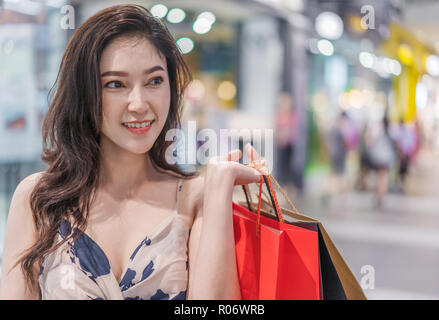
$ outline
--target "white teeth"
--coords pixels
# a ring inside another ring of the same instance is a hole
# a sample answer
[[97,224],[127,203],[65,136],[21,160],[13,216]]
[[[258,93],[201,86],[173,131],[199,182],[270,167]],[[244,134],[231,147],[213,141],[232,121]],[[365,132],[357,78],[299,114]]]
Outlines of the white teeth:
[[127,123],[123,123],[124,126],[131,128],[143,128],[148,126],[152,123],[150,122],[144,122],[146,123],[138,124],[140,123],[133,124]]

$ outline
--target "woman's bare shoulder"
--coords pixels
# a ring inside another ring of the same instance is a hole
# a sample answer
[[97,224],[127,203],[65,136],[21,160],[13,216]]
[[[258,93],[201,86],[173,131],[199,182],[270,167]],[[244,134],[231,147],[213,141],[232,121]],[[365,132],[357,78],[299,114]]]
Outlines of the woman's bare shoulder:
[[19,216],[20,220],[21,218],[27,219],[31,216],[30,211],[30,202],[29,204],[31,194],[44,172],[37,172],[27,176],[22,180],[20,181],[15,190],[11,201],[10,216]]
[[36,185],[43,175],[44,173],[44,171],[40,171],[40,172],[33,173],[25,177],[20,183],[21,184],[26,188],[32,188]]
[[19,182],[14,193],[14,195],[22,197],[28,197],[34,188],[35,186],[41,178],[44,173],[42,170],[41,172],[37,172],[29,175]]

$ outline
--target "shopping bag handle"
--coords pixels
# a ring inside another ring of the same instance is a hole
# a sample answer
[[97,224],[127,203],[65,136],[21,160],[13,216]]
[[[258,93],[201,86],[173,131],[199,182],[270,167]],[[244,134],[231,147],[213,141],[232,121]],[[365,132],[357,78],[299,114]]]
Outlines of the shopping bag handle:
[[[275,211],[277,221],[283,222],[282,212],[280,208],[278,203],[276,194],[272,186],[271,181],[272,179],[284,198],[287,202],[291,208],[294,214],[299,214],[297,209],[287,196],[286,194],[272,174],[267,174],[261,170],[262,166],[253,162],[248,165],[261,173],[261,179],[258,197],[258,220],[260,215],[260,207],[262,200],[261,198],[262,194],[262,185],[263,181],[265,182],[270,198],[272,204]],[[248,185],[243,185],[242,187],[244,192],[249,210],[253,212],[249,199],[249,195],[252,196],[248,190]]]
[[[260,212],[262,200],[262,186],[264,182],[267,187],[270,199],[272,203],[274,208],[277,221],[283,222],[283,217],[277,201],[276,194],[275,194],[270,180],[265,172],[260,169],[259,165],[250,162],[249,166],[257,170],[260,174],[260,179],[258,199],[257,220],[257,225],[259,228],[260,220]],[[243,189],[246,197],[248,206],[250,211],[252,211],[247,192],[246,187],[248,188],[248,185],[243,185]]]

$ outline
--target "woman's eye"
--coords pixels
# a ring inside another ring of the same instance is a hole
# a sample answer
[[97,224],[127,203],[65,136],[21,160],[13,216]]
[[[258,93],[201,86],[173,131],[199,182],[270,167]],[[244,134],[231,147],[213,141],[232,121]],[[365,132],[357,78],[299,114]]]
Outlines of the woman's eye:
[[121,82],[117,81],[110,81],[112,82],[108,82],[105,86],[105,87],[112,88],[118,88],[122,87],[122,86]]
[[159,85],[164,81],[162,77],[158,77],[154,78],[151,82],[152,84],[156,86]]

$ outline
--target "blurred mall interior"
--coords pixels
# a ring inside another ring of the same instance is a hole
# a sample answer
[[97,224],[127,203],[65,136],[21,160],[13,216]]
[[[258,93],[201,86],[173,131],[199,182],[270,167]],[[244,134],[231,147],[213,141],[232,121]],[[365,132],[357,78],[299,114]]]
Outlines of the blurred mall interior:
[[[193,78],[185,96],[182,126],[189,120],[196,120],[197,130],[208,128],[218,131],[223,128],[274,129],[273,163],[274,174],[300,211],[321,220],[360,283],[369,299],[439,299],[439,232],[439,189],[436,185],[439,173],[435,166],[439,153],[439,0],[164,0],[160,1],[131,1],[145,6],[168,26],[192,70]],[[0,9],[0,260],[11,197],[19,181],[30,174],[45,169],[40,159],[41,145],[41,122],[48,107],[48,93],[56,78],[60,62],[68,40],[83,21],[101,9],[128,1],[1,0]],[[236,189],[236,199],[242,197],[241,190]]]

